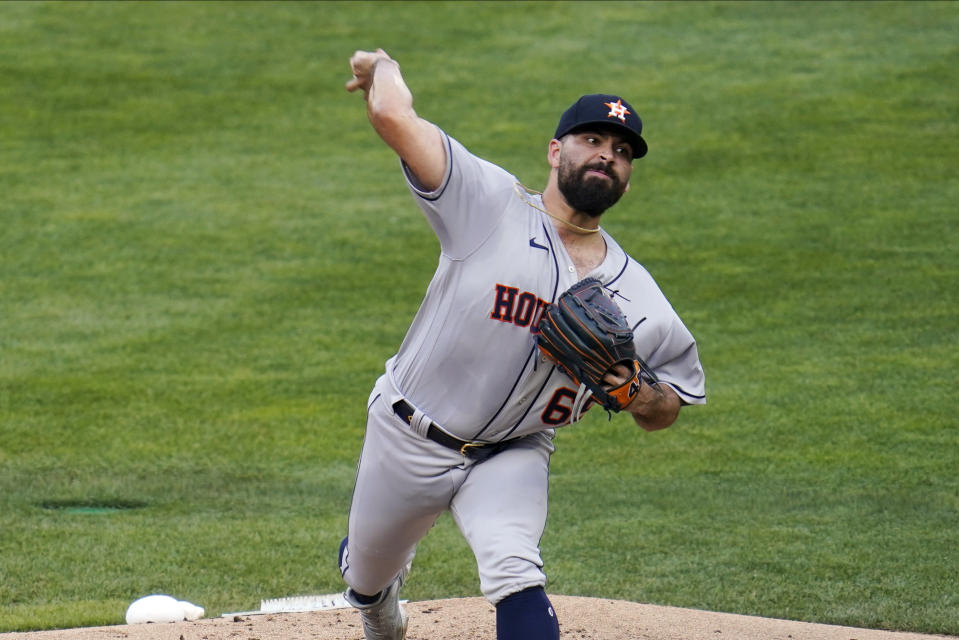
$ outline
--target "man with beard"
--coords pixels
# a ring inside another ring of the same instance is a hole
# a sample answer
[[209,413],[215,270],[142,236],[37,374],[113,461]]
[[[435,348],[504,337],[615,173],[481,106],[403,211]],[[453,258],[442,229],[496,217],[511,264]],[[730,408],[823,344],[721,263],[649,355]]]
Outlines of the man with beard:
[[[537,327],[545,307],[581,278],[596,277],[619,305],[633,329],[636,351],[659,377],[656,384],[643,384],[626,409],[643,430],[660,430],[675,422],[682,405],[705,403],[704,377],[693,338],[647,271],[599,227],[601,215],[628,190],[634,161],[647,153],[640,119],[632,106],[618,95],[584,95],[563,114],[546,152],[550,173],[542,195],[524,188],[510,173],[469,153],[464,146],[414,112],[412,96],[395,61],[382,50],[356,52],[349,61],[353,75],[345,88],[363,91],[369,120],[377,134],[397,153],[410,190],[440,242],[440,260],[423,301],[397,353],[389,359],[369,398],[367,424],[350,511],[348,535],[340,545],[339,566],[347,586],[345,598],[360,611],[367,640],[402,640],[408,621],[398,599],[418,544],[443,512],[449,511],[475,554],[482,593],[496,608],[497,640],[557,640],[559,624],[545,591],[546,578],[539,547],[547,516],[548,473],[554,429],[573,423],[593,404],[564,373],[545,359],[536,348]],[[611,387],[626,381],[625,367],[606,376]]]

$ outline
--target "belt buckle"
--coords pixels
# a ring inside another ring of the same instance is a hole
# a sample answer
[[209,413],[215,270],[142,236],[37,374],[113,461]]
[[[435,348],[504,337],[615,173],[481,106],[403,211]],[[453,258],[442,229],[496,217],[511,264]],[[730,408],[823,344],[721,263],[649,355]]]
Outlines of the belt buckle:
[[466,457],[469,457],[469,449],[474,448],[480,448],[484,445],[481,443],[471,443],[467,442],[459,450],[460,454]]

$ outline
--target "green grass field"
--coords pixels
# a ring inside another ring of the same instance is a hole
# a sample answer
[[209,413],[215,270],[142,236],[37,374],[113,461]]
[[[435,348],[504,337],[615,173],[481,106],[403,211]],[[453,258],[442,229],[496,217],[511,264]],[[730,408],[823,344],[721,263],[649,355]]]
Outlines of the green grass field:
[[[402,339],[436,263],[437,243],[404,187],[397,161],[370,131],[361,98],[343,91],[353,50],[382,46],[401,62],[419,113],[535,188],[546,182],[545,148],[561,111],[584,92],[618,91],[641,109],[651,150],[635,172],[631,191],[603,223],[653,274],[699,341],[710,404],[686,410],[673,429],[646,435],[628,417],[595,415],[556,437],[549,524],[542,547],[553,592],[830,623],[959,635],[959,435],[957,431],[959,204],[959,3],[789,3],[0,3],[0,631],[120,623],[130,601],[156,591],[196,602],[211,615],[259,607],[259,599],[341,590],[334,557],[346,520],[369,388]],[[448,517],[424,540],[404,596],[413,600],[480,595],[473,558]]]

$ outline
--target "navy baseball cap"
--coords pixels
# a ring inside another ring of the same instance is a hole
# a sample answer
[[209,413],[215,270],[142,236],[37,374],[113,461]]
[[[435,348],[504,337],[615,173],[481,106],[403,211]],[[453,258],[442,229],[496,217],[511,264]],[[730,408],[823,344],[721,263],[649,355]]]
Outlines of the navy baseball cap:
[[563,113],[553,138],[558,139],[575,130],[592,125],[602,125],[622,130],[633,149],[633,158],[637,159],[646,155],[648,148],[646,141],[641,137],[642,121],[632,106],[619,96],[608,94],[591,94],[583,96]]

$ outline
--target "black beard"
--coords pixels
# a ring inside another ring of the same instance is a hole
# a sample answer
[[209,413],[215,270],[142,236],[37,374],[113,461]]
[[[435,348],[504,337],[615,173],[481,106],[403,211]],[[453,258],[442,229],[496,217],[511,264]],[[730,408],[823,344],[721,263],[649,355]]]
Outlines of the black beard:
[[[568,163],[562,162],[559,168],[557,185],[567,202],[573,209],[590,217],[597,218],[618,201],[624,192],[619,179],[608,165],[601,164],[587,165],[576,169]],[[592,169],[602,171],[611,178],[608,183],[597,177],[586,177],[586,172]]]

